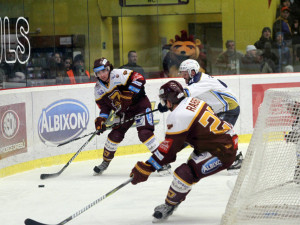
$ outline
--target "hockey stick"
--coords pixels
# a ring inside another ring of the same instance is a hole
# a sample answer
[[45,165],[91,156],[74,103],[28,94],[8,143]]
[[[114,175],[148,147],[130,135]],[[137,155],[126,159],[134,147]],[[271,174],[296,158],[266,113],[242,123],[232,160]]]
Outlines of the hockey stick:
[[[110,129],[116,126],[118,126],[124,123],[131,121],[140,117],[154,112],[158,110],[159,109],[155,109],[155,110],[150,111],[143,114],[135,115],[137,116],[128,119],[122,122],[118,123],[112,125],[107,127],[106,129]],[[74,141],[84,138],[84,137],[92,135],[94,132],[87,134],[80,137],[78,137],[69,141],[62,143],[56,146],[57,147],[59,147]]]
[[[50,174],[42,174],[40,175],[40,179],[54,178],[55,177],[59,176],[69,165],[77,156],[83,149],[100,131],[97,130],[90,134],[92,134],[92,135],[82,146],[65,165],[61,170],[56,173]],[[120,110],[120,108],[117,110],[108,117],[107,121],[109,121],[113,116],[114,115]],[[62,144],[66,144],[72,142],[73,140],[77,140],[81,138],[76,138],[68,142]],[[83,136],[84,137],[88,135]]]
[[[104,199],[113,194],[123,187],[125,186],[132,181],[133,177],[129,177],[131,178],[129,179],[109,192],[106,194],[102,196],[88,205],[86,206],[82,209],[78,211],[69,217],[57,224],[55,225],[63,225],[70,221],[81,214],[86,211],[90,208],[92,207]],[[29,218],[28,217],[25,221],[25,224],[28,225],[46,225],[48,224],[41,223],[36,221]]]
[[[96,135],[99,131],[98,130],[91,133],[92,135],[82,146],[74,155],[65,165],[61,170],[56,173],[48,174],[42,174],[40,175],[40,179],[54,178],[55,177],[59,176],[69,165],[77,156],[83,149]],[[142,116],[149,114],[158,110],[159,109],[157,109],[141,114],[139,114],[135,116],[123,121],[119,123],[113,124],[113,125],[106,128],[107,129],[115,127],[125,123],[136,119]]]
[[48,174],[42,174],[40,175],[40,179],[54,178],[55,177],[59,176],[69,165],[77,156],[83,149],[96,135],[98,131],[94,131],[96,132],[93,132],[93,134],[82,146],[73,156],[65,165],[61,170],[56,173]]

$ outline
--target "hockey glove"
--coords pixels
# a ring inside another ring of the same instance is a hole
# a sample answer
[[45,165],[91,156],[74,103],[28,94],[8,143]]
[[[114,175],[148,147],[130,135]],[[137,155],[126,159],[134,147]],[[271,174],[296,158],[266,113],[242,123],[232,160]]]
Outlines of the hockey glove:
[[165,104],[164,106],[160,103],[159,102],[158,107],[159,112],[163,113],[168,111],[169,110],[167,106]]
[[133,92],[129,91],[123,91],[120,97],[121,103],[121,108],[120,112],[124,112],[127,111],[127,110],[132,103],[132,98],[134,94]]
[[97,135],[101,135],[99,134],[102,133],[106,130],[106,124],[105,126],[106,118],[102,117],[97,117],[95,120],[95,127],[98,132],[97,131]]
[[132,170],[130,176],[130,177],[134,177],[133,178],[131,182],[131,183],[135,185],[141,182],[147,181],[147,180],[151,173],[155,171],[155,170],[152,165],[149,164],[144,162],[138,161],[135,166]]

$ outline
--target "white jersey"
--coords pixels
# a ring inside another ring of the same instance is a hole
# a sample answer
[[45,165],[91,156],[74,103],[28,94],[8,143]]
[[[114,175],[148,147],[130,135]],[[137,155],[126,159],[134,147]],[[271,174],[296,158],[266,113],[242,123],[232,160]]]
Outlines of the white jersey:
[[222,112],[226,112],[226,111],[235,109],[239,105],[237,100],[235,96],[231,90],[224,83],[219,80],[204,73],[199,73],[189,82],[189,86],[184,88],[185,92],[188,97],[195,97],[199,99],[204,100],[213,110],[216,114]]
[[[124,93],[129,91],[134,93],[137,97],[135,99],[139,100],[139,97],[145,96],[144,87],[145,81],[144,77],[140,74],[131,70],[125,69],[115,69],[110,72],[110,78],[108,83],[104,83],[98,79],[95,86],[94,91],[96,103],[100,110],[99,116],[107,118],[111,110],[115,111],[119,109],[121,105],[122,98],[121,97]],[[134,104],[137,102],[133,103]]]

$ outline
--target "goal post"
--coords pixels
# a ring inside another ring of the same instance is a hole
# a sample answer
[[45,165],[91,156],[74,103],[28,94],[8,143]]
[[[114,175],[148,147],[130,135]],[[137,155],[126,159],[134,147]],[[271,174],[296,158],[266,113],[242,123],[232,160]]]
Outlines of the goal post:
[[300,88],[283,88],[279,89],[270,89],[265,92],[264,100],[260,107],[257,122],[243,162],[234,187],[226,207],[226,209],[221,221],[221,225],[277,225],[300,224],[300,128]]

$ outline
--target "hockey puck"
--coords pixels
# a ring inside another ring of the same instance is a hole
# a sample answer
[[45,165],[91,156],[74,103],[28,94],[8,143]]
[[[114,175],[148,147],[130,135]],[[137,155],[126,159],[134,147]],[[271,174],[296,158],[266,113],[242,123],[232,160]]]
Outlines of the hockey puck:
[[41,188],[45,187],[45,185],[38,185],[39,188]]

